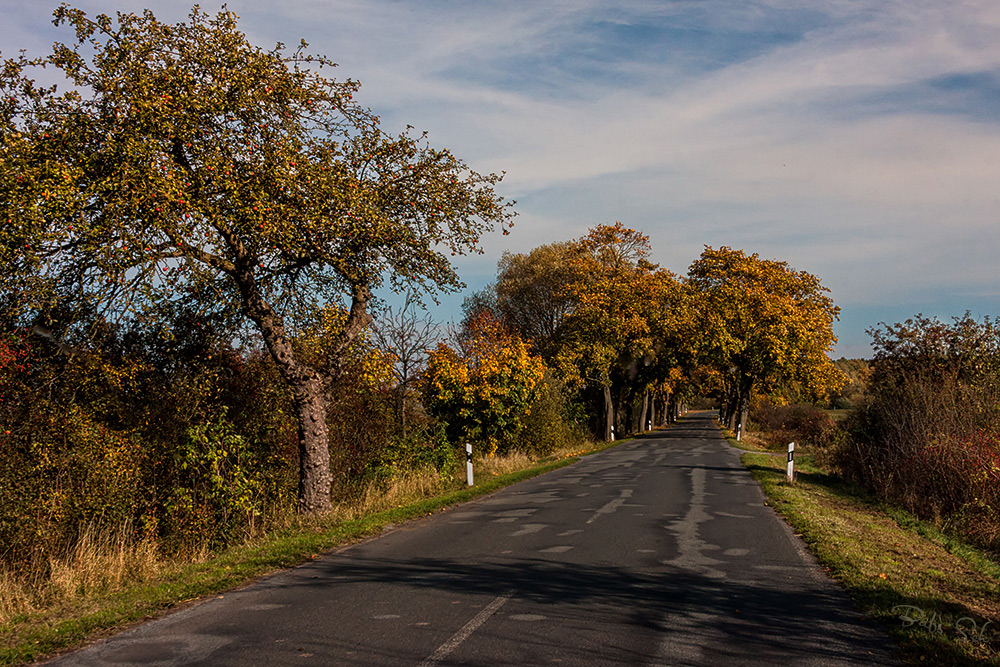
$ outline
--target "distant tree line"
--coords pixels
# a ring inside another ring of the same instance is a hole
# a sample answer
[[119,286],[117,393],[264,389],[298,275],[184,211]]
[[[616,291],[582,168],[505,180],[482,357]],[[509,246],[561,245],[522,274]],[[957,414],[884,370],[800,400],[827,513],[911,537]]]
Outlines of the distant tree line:
[[846,381],[827,356],[835,340],[831,327],[839,312],[816,277],[780,263],[727,247],[707,249],[690,267],[685,278],[651,263],[649,237],[617,223],[596,226],[580,239],[542,246],[526,254],[504,254],[495,283],[466,301],[466,325],[489,318],[527,342],[536,356],[573,391],[573,400],[584,406],[592,432],[605,440],[672,421],[685,401],[700,395],[716,395],[725,422],[732,428],[745,425],[752,397],[793,383],[801,395],[814,399],[824,398]]

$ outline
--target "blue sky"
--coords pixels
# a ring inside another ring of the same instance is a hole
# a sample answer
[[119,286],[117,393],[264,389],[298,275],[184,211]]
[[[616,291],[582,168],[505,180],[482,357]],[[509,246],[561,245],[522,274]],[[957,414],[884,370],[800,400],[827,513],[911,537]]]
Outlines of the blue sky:
[[[458,267],[471,290],[492,279],[499,254],[580,236],[594,225],[619,220],[652,236],[655,262],[683,274],[705,245],[738,247],[819,275],[842,310],[836,356],[868,356],[867,327],[920,313],[941,316],[1000,314],[1000,63],[1000,3],[932,0],[736,0],[495,2],[466,0],[345,2],[324,0],[279,3],[239,0],[229,2],[250,38],[263,47],[306,39],[314,50],[340,63],[339,74],[363,83],[360,100],[381,114],[387,129],[401,130],[408,124],[429,132],[431,144],[449,148],[478,171],[506,171],[500,192],[518,201],[514,233],[486,239],[487,255],[462,259]],[[23,47],[36,54],[65,35],[50,25],[54,3],[0,0],[0,48],[6,56]],[[151,9],[163,20],[180,21],[191,7],[182,3],[86,0],[76,4],[90,13]],[[447,320],[457,314],[462,295],[443,299],[434,316]]]

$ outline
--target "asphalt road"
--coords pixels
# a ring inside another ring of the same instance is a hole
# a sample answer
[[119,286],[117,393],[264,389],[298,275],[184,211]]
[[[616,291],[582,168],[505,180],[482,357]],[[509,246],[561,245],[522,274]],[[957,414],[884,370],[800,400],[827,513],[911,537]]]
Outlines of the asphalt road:
[[428,667],[436,665],[892,665],[890,640],[863,619],[837,585],[828,579],[784,523],[766,506],[760,491],[706,414],[692,414],[683,422],[467,504],[393,529],[375,539],[334,552],[314,561],[144,625],[52,662],[56,665],[401,665]]

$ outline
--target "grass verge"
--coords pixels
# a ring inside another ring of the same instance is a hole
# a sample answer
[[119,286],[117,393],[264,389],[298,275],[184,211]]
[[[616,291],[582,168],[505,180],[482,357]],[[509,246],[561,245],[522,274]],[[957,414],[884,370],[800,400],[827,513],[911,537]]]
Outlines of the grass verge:
[[55,603],[23,613],[14,614],[0,626],[0,665],[22,664],[74,648],[94,639],[109,635],[133,623],[152,618],[178,606],[237,587],[280,569],[295,566],[331,549],[355,542],[392,526],[492,492],[501,488],[573,463],[581,457],[626,442],[622,440],[614,443],[601,443],[570,452],[562,452],[534,463],[525,457],[515,461],[496,460],[482,463],[477,469],[476,485],[414,500],[413,494],[427,493],[434,486],[416,483],[406,499],[406,492],[366,499],[364,508],[338,512],[322,519],[304,521],[195,562],[161,564],[154,573],[98,593],[59,597]]
[[[865,613],[879,621],[897,640],[903,660],[915,665],[1000,665],[1000,565],[986,554],[954,540],[900,510],[883,506],[871,497],[813,465],[809,456],[796,458],[796,481],[790,484],[786,479],[784,457],[750,450],[741,458],[768,497],[770,503],[791,525]],[[739,443],[740,448],[750,449],[745,443]]]

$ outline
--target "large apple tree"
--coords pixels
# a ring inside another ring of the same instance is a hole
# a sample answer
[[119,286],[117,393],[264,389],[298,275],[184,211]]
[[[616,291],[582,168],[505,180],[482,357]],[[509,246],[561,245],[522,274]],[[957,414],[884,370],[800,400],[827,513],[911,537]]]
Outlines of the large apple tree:
[[23,54],[6,60],[0,73],[0,222],[1,299],[10,316],[37,320],[48,312],[81,309],[108,319],[147,318],[156,301],[195,294],[207,304],[236,306],[258,331],[292,394],[299,425],[300,470],[299,511],[312,514],[330,508],[330,481],[325,391],[330,379],[298,357],[290,340],[303,322],[325,304],[341,303],[348,314],[333,349],[332,376],[337,376],[337,358],[368,325],[372,290],[388,280],[395,286],[429,290],[458,288],[461,283],[447,255],[479,252],[482,233],[511,224],[511,205],[494,192],[500,176],[477,174],[448,151],[432,149],[422,136],[386,134],[377,116],[353,101],[359,84],[326,76],[333,62],[306,52],[307,45],[266,50],[253,46],[237,28],[235,15],[225,10],[212,17],[195,8],[185,23],[163,24],[150,13],[91,17],[64,4],[56,10],[54,24],[73,29],[75,39],[36,59]]

